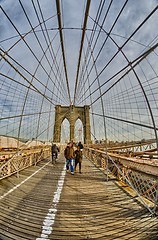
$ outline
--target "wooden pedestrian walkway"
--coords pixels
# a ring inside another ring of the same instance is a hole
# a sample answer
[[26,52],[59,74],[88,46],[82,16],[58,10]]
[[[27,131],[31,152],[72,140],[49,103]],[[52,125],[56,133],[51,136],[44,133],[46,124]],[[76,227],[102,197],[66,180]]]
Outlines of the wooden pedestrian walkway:
[[34,166],[20,172],[19,178],[15,175],[0,182],[0,239],[5,240],[30,240],[61,239],[65,240],[88,239],[102,239],[113,240],[117,239],[124,240],[154,240],[158,239],[158,217],[151,217],[149,212],[141,205],[136,196],[132,196],[119,186],[114,178],[110,178],[107,183],[106,176],[87,159],[83,159],[82,170],[82,174],[76,172],[74,176],[65,171],[65,162],[62,154],[57,163],[53,166],[49,159],[43,161]]

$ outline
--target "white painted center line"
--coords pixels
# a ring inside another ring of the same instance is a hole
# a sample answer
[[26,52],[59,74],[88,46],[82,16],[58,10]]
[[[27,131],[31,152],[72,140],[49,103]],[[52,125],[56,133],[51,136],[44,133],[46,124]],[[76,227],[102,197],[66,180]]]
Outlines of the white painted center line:
[[48,238],[50,234],[51,234],[53,230],[53,226],[55,221],[55,217],[57,212],[57,205],[60,199],[60,197],[62,190],[64,182],[66,171],[66,165],[64,165],[63,171],[61,173],[60,179],[58,180],[57,189],[55,193],[54,191],[54,196],[52,205],[50,209],[49,208],[48,213],[45,218],[43,222],[42,231],[41,235],[38,239],[37,237],[36,240],[49,240]]

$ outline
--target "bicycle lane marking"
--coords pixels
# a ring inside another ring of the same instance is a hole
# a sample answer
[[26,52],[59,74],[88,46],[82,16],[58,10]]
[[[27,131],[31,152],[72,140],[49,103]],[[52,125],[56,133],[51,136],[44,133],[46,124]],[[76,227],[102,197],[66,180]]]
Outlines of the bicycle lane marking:
[[1,200],[9,194],[15,190],[27,181],[36,174],[40,171],[47,165],[51,162],[50,161],[47,163],[35,172],[20,183],[15,186],[6,193],[4,195],[0,196],[0,200]]

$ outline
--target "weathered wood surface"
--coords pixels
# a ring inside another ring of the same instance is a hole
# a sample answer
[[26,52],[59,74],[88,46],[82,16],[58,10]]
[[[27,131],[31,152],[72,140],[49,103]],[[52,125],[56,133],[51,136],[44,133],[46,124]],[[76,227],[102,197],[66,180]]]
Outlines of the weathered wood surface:
[[[7,240],[12,240],[55,239],[62,239],[66,240],[75,239],[99,239],[116,240],[114,239],[126,240],[130,239],[137,240],[154,240],[158,239],[158,218],[150,216],[149,212],[138,202],[136,196],[131,197],[126,191],[118,186],[115,179],[110,179],[107,183],[105,175],[90,162],[85,159],[83,161],[82,174],[77,173],[73,175],[66,173],[63,187],[58,204],[54,205],[53,202],[54,195],[57,191],[58,182],[64,167],[64,159],[62,155],[57,164],[53,166],[49,160],[41,161],[37,166],[33,166],[21,172],[19,179],[14,175],[0,182],[0,239]],[[55,219],[50,226],[49,230],[45,231],[45,236],[41,235],[44,221],[49,216],[49,212],[55,205]],[[20,187],[16,187],[18,183]],[[33,173],[39,170],[36,174]],[[27,179],[32,174],[33,176]],[[7,192],[12,189],[10,193]]]

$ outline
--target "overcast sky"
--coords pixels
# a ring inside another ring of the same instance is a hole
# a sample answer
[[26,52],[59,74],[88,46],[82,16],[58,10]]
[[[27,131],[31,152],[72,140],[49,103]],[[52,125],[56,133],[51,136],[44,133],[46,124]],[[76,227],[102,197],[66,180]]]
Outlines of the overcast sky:
[[[155,91],[158,87],[156,80],[158,72],[157,59],[158,52],[157,48],[136,66],[134,68],[134,73],[129,64],[156,44],[158,40],[157,22],[158,22],[157,0],[126,0],[101,1],[91,0],[81,59],[76,94],[75,91],[79,51],[81,44],[82,29],[85,15],[86,0],[62,0],[60,5],[63,30],[64,48],[71,100],[73,103],[75,94],[76,99],[75,104],[82,106],[86,104],[91,105],[91,114],[96,117],[90,121],[94,123],[92,133],[99,139],[105,138],[105,118],[101,117],[106,114],[106,131],[109,139],[128,140],[131,134],[131,139],[148,138],[155,136],[155,131],[148,127],[138,126],[142,125],[151,126],[158,120],[157,105],[158,98]],[[1,7],[0,14],[0,34],[1,60],[0,66],[1,72],[0,82],[1,86],[0,104],[1,116],[1,134],[14,135],[28,138],[41,136],[50,139],[53,133],[54,115],[54,108],[55,104],[69,105],[70,101],[65,73],[56,9],[56,1],[50,0],[19,1],[11,0],[0,0]],[[133,122],[133,124],[126,123],[128,121]]]

